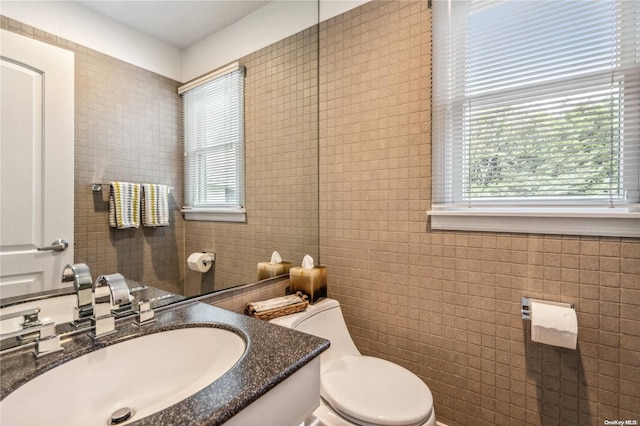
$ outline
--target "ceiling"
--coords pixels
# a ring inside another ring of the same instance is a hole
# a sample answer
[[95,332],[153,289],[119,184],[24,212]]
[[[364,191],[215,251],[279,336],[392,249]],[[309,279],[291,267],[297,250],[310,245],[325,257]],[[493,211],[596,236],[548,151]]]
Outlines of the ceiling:
[[154,38],[182,49],[187,48],[230,25],[268,3],[270,1],[242,0],[201,0],[197,1],[163,0],[154,1],[144,0],[75,0],[80,4],[100,14],[131,28],[146,34]]

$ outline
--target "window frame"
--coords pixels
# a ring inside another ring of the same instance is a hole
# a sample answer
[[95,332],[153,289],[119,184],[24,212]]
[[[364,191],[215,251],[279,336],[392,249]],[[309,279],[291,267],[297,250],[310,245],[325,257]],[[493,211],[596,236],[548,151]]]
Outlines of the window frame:
[[[469,99],[465,97],[447,100],[449,106],[446,113],[438,112],[436,89],[434,85],[434,119],[451,127],[446,130],[450,132],[454,125],[444,120],[443,114],[447,114],[459,121],[456,128],[462,136],[456,148],[446,149],[439,159],[434,146],[433,165],[434,173],[432,207],[426,214],[431,223],[431,229],[473,231],[607,236],[624,237],[640,237],[640,211],[639,196],[635,188],[629,191],[628,182],[640,181],[638,168],[635,162],[623,161],[621,165],[625,168],[624,194],[632,200],[631,205],[613,208],[602,203],[589,203],[577,198],[561,199],[551,203],[540,203],[541,198],[525,197],[519,200],[514,197],[495,199],[474,200],[473,205],[465,205],[463,183],[465,170],[462,162],[454,160],[453,151],[464,149],[465,127],[462,123],[465,118],[465,108]],[[636,120],[625,120],[621,131],[631,134],[625,126],[637,126],[638,108],[638,93],[633,98],[633,102],[629,102],[623,87],[621,91],[622,109],[633,110],[628,116]],[[629,78],[625,75],[625,84],[638,85],[640,77],[632,72],[639,69],[637,63],[623,64],[622,71],[635,77]],[[464,69],[448,81],[454,84],[464,84],[468,70]],[[640,149],[640,141],[631,139],[623,142],[635,152]],[[436,1],[434,7],[453,7],[445,1]],[[438,143],[437,129],[433,126],[432,144]],[[443,201],[433,202],[441,191]],[[445,125],[440,124],[439,130],[444,132]],[[434,32],[434,45],[438,42]],[[460,19],[454,16],[449,22]],[[503,91],[513,90],[504,87]]]
[[[234,147],[229,149],[225,147],[227,141],[197,148],[187,147],[187,134],[192,133],[185,130],[188,125],[186,112],[182,111],[184,115],[183,123],[184,127],[183,138],[184,172],[184,206],[180,209],[186,220],[230,222],[246,222],[245,196],[245,170],[244,151],[245,147],[244,124],[244,88],[245,68],[236,62],[208,74],[182,86],[177,91],[182,97],[188,91],[202,87],[235,72],[241,73],[237,96],[238,114],[235,120],[225,121],[226,126],[229,122],[234,126],[229,132],[238,135]],[[190,194],[201,193],[207,190],[198,183],[209,180],[204,178],[210,171],[206,164],[206,160],[200,157],[190,159],[189,155],[209,153],[223,149],[223,154],[216,157],[223,158],[225,152],[230,152],[235,155],[236,184],[234,188],[240,192],[236,203],[194,203],[193,199],[199,196]],[[191,166],[187,165],[189,161],[193,161],[197,164]],[[187,175],[193,169],[192,173],[200,178]],[[183,100],[183,107],[185,110],[188,106]],[[202,108],[202,105],[194,105],[195,108]],[[206,117],[200,125],[206,124]],[[227,108],[223,112],[228,113]]]

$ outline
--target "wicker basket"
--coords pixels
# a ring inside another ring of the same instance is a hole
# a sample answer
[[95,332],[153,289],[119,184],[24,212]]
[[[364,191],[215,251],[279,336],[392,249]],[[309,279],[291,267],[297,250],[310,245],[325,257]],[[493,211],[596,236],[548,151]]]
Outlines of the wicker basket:
[[300,293],[297,294],[304,300],[302,302],[289,305],[277,308],[266,310],[257,313],[252,303],[248,303],[245,311],[247,315],[263,320],[270,320],[274,318],[295,313],[305,311],[309,303],[306,296],[304,296]]

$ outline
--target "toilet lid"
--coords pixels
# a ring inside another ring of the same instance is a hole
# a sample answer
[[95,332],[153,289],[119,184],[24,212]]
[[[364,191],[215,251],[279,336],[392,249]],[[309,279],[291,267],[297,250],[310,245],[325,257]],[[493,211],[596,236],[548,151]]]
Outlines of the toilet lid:
[[321,395],[333,409],[348,419],[360,425],[390,425],[395,426],[420,425],[430,416],[433,406],[433,397],[425,383],[408,370],[396,364],[377,358],[365,356],[344,356],[322,367],[321,386]]

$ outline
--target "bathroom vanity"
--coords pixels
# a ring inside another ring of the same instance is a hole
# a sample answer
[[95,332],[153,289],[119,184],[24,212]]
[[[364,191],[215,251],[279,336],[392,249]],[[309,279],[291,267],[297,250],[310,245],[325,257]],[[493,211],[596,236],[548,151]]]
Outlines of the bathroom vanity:
[[[132,362],[117,364],[133,370],[122,377],[135,376],[147,363],[136,353],[153,344],[148,338],[155,334],[167,336],[178,330],[209,328],[229,331],[244,347],[223,374],[189,396],[148,412],[132,403],[133,416],[117,424],[154,425],[185,424],[196,425],[239,424],[298,424],[314,411],[320,401],[320,354],[330,346],[327,340],[281,327],[199,302],[187,301],[157,310],[154,324],[136,326],[133,317],[117,319],[116,333],[93,340],[84,332],[62,339],[62,351],[36,358],[32,344],[2,355],[0,361],[2,379],[0,409],[2,424],[10,404],[22,407],[25,411],[44,410],[48,402],[38,399],[50,399],[56,408],[50,416],[62,412],[57,424],[74,424],[73,415],[65,419],[64,414],[84,407],[73,407],[80,394],[89,394],[103,386],[115,386],[117,391],[113,401],[96,401],[91,413],[91,424],[100,425],[109,424],[112,411],[126,405],[128,397],[135,401],[135,395],[128,395],[132,387],[125,382],[119,387],[111,381],[90,380],[91,388],[76,388],[67,385],[75,378],[69,377],[69,382],[59,383],[55,392],[39,392],[40,387],[56,386],[47,382],[47,377],[56,371],[56,367],[78,365],[78,368],[69,368],[68,376],[83,375],[81,357],[94,356],[90,363],[108,362],[109,356],[101,356],[103,349],[128,348]],[[163,357],[169,358],[172,341],[182,346],[183,352],[205,350],[225,352],[233,345],[221,344],[208,349],[201,345],[203,336],[191,341],[167,338],[157,349],[147,350],[148,364],[159,365],[152,381],[144,379],[134,387],[144,393],[144,386],[171,385],[181,373],[179,367],[163,368]],[[33,392],[24,393],[29,402],[21,404],[19,394],[23,385],[40,383]],[[107,368],[114,368],[110,365],[102,364]],[[77,421],[87,424],[86,419]]]

